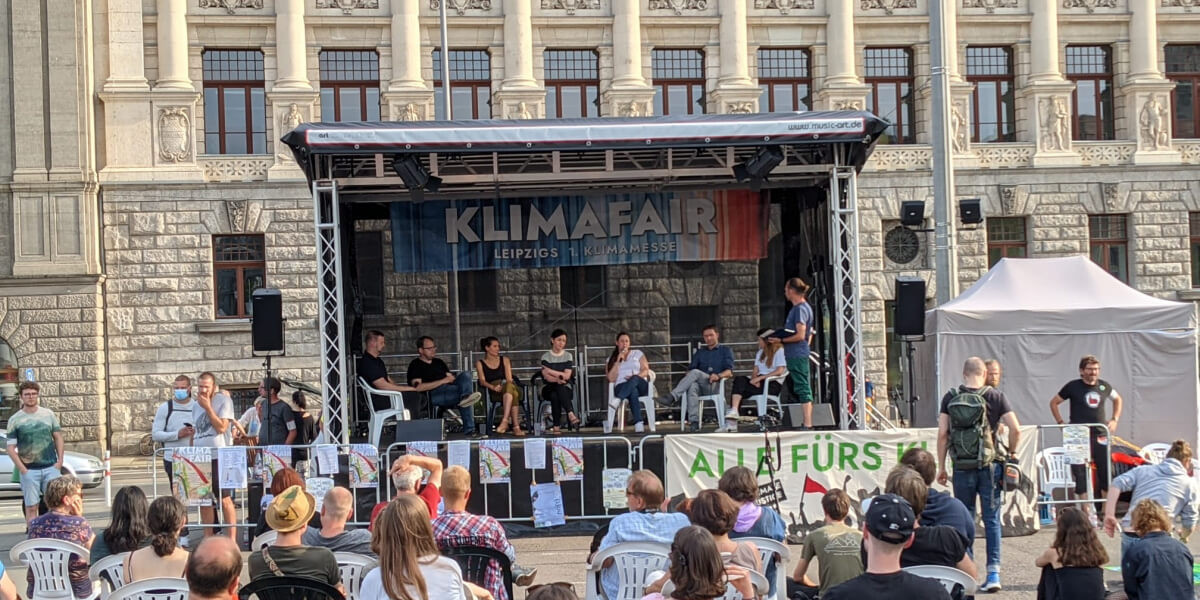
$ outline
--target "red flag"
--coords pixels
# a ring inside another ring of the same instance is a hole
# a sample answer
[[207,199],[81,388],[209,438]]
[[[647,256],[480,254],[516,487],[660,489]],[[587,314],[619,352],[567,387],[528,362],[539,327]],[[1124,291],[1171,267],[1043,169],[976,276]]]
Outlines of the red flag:
[[825,494],[828,490],[818,482],[813,480],[806,474],[804,486],[804,494],[813,493],[818,493]]

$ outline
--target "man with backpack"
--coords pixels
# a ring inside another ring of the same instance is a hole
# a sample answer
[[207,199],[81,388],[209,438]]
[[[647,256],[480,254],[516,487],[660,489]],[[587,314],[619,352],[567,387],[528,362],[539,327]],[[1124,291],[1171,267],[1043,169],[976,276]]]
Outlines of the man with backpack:
[[1001,525],[1000,521],[1005,457],[999,447],[995,434],[1000,423],[1004,423],[1008,430],[1007,448],[1015,453],[1019,439],[1019,422],[1003,394],[985,384],[987,369],[983,360],[973,356],[964,363],[963,384],[947,393],[942,399],[938,423],[938,482],[945,486],[949,479],[945,462],[948,451],[953,464],[953,495],[965,504],[974,519],[976,500],[978,495],[985,531],[987,554],[987,575],[979,591],[994,592],[1001,590],[1000,567]]

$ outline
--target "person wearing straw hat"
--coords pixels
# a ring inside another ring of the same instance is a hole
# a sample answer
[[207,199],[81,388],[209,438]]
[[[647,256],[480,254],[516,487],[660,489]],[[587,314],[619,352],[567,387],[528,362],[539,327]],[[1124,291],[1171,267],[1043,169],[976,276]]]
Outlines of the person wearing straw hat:
[[252,552],[249,557],[249,573],[251,580],[273,576],[304,577],[323,582],[342,589],[338,566],[333,553],[328,548],[305,546],[302,542],[302,536],[315,512],[315,498],[297,484],[288,488],[274,498],[266,510],[266,523],[279,534],[274,544]]

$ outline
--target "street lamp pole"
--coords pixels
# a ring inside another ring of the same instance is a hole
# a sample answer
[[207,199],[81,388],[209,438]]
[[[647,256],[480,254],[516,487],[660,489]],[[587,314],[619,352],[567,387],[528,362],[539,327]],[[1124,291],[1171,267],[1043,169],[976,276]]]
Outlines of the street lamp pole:
[[[439,10],[441,73],[444,114],[446,120],[453,120],[453,113],[451,99],[448,47],[447,0],[440,0],[438,4]],[[455,344],[454,348],[459,361],[458,368],[465,368],[462,362],[462,338],[460,312],[460,297],[458,289],[458,264],[457,247],[451,248],[452,260],[452,266],[451,279],[448,283],[449,298],[451,307]]]
[[936,299],[938,305],[944,304],[958,295],[954,169],[952,165],[949,94],[950,74],[947,68],[947,52],[958,50],[944,47],[947,34],[945,12],[954,8],[948,8],[949,0],[930,0],[930,42],[932,105],[932,165],[934,204]]

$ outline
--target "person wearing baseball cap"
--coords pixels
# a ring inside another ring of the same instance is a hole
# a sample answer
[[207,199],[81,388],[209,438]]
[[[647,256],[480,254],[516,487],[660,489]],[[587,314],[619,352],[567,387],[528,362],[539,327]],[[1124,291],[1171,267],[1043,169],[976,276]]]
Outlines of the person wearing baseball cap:
[[916,520],[915,513],[905,500],[895,494],[882,494],[869,500],[863,522],[863,541],[867,554],[866,572],[855,578],[833,587],[821,596],[822,600],[843,600],[867,598],[874,600],[907,600],[915,598],[926,600],[950,600],[950,595],[937,580],[920,577],[901,570],[900,559],[902,551],[912,543]]
[[339,569],[333,553],[328,548],[302,545],[302,537],[316,509],[315,498],[297,484],[286,489],[272,500],[266,510],[266,523],[279,535],[273,545],[252,549],[248,561],[250,580],[272,576],[303,577],[320,581],[341,589]]

